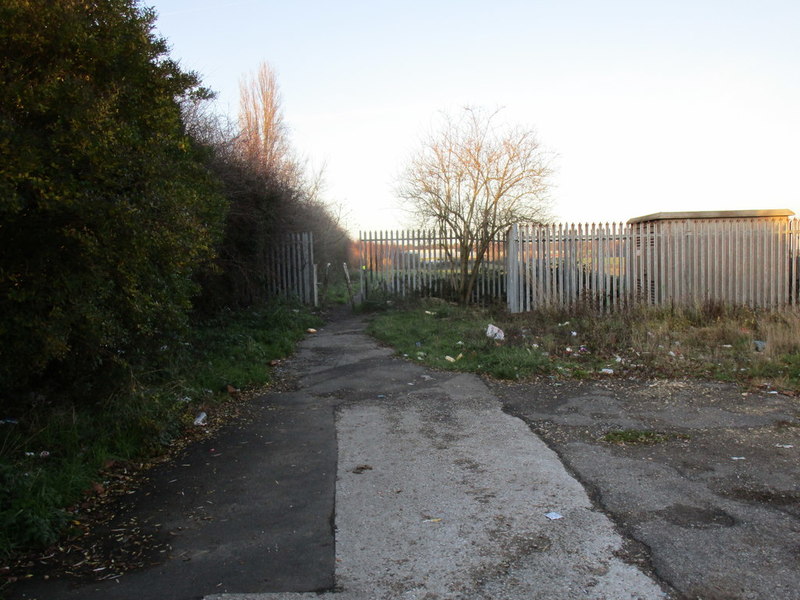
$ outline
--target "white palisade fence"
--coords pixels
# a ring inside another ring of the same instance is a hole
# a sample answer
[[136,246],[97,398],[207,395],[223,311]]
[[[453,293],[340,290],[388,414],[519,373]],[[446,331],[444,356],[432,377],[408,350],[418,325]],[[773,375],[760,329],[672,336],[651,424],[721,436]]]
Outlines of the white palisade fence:
[[[799,304],[800,292],[800,220],[784,218],[725,218],[655,220],[640,222],[591,224],[513,225],[504,238],[494,240],[482,265],[472,300],[478,302],[506,302],[511,312],[522,312],[544,307],[572,307],[585,304],[607,312],[639,302],[651,305],[692,305],[715,303],[770,309]],[[452,292],[458,241],[455,236],[423,231],[362,232],[359,245],[362,271],[362,295],[377,289],[399,296],[446,296]]]

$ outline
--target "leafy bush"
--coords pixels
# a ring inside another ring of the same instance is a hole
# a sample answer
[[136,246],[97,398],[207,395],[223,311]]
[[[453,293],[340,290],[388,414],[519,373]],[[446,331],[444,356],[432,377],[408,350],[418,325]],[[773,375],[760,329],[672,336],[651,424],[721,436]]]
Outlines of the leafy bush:
[[184,325],[191,298],[197,289],[191,275],[210,258],[223,220],[224,203],[191,141],[185,136],[177,98],[189,94],[204,95],[194,74],[183,72],[167,55],[167,43],[153,34],[153,13],[131,0],[110,0],[88,3],[76,0],[42,3],[7,0],[0,9],[0,137],[0,389],[7,394],[43,377],[52,382],[51,389],[79,388],[84,396],[102,381],[101,374],[114,371],[116,376],[139,354],[145,354]]

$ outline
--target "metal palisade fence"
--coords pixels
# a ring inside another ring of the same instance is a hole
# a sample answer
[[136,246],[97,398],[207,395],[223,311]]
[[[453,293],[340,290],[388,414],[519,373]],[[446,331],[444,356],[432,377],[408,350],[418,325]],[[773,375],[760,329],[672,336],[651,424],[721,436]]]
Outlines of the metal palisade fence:
[[314,259],[314,242],[312,232],[287,234],[273,246],[270,252],[269,271],[266,278],[268,291],[273,295],[297,300],[304,304],[314,306],[318,305],[317,282],[317,269]]
[[[680,219],[606,224],[513,225],[505,236],[492,242],[475,287],[473,302],[505,302],[513,313],[544,307],[567,308],[585,304],[601,310],[613,310],[636,303],[655,305],[694,305],[712,302],[769,309],[798,304],[800,293],[800,220],[785,218]],[[362,294],[367,297],[376,290],[399,296],[448,296],[453,292],[458,240],[452,235],[442,236],[424,231],[362,232],[359,243],[362,272]]]
[[508,307],[513,312],[522,312],[545,306],[568,307],[583,303],[607,310],[636,302],[654,305],[697,305],[711,302],[771,309],[798,303],[798,221],[793,219],[684,219],[627,223],[535,226],[515,225],[509,230],[507,263],[508,275]]
[[[361,265],[361,292],[363,297],[368,297],[377,291],[402,297],[415,296],[427,296],[448,297],[454,293],[458,269],[459,239],[452,233],[443,235],[432,231],[420,230],[360,232],[359,249]],[[490,243],[487,253],[479,268],[479,276],[472,294],[474,302],[499,301],[505,297],[505,250],[506,240],[504,236]],[[470,255],[469,269],[474,266],[475,254]]]

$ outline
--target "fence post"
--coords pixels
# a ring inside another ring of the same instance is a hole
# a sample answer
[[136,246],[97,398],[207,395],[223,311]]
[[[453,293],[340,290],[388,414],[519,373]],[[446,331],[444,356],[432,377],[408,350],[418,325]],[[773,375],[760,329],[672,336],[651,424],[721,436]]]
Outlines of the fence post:
[[519,228],[517,224],[513,224],[507,232],[506,248],[506,273],[507,303],[510,313],[516,313],[520,312],[519,299],[519,281],[520,277],[519,270],[520,259],[518,250],[519,242],[518,236]]

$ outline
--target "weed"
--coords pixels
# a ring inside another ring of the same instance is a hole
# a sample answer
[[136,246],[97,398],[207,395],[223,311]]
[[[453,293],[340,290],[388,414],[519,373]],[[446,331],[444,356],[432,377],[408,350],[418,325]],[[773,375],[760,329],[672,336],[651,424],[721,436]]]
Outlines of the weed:
[[621,445],[649,445],[663,443],[672,439],[689,439],[688,436],[682,434],[664,433],[647,430],[642,430],[631,429],[627,430],[617,430],[609,432],[602,436],[601,440],[605,442]]

